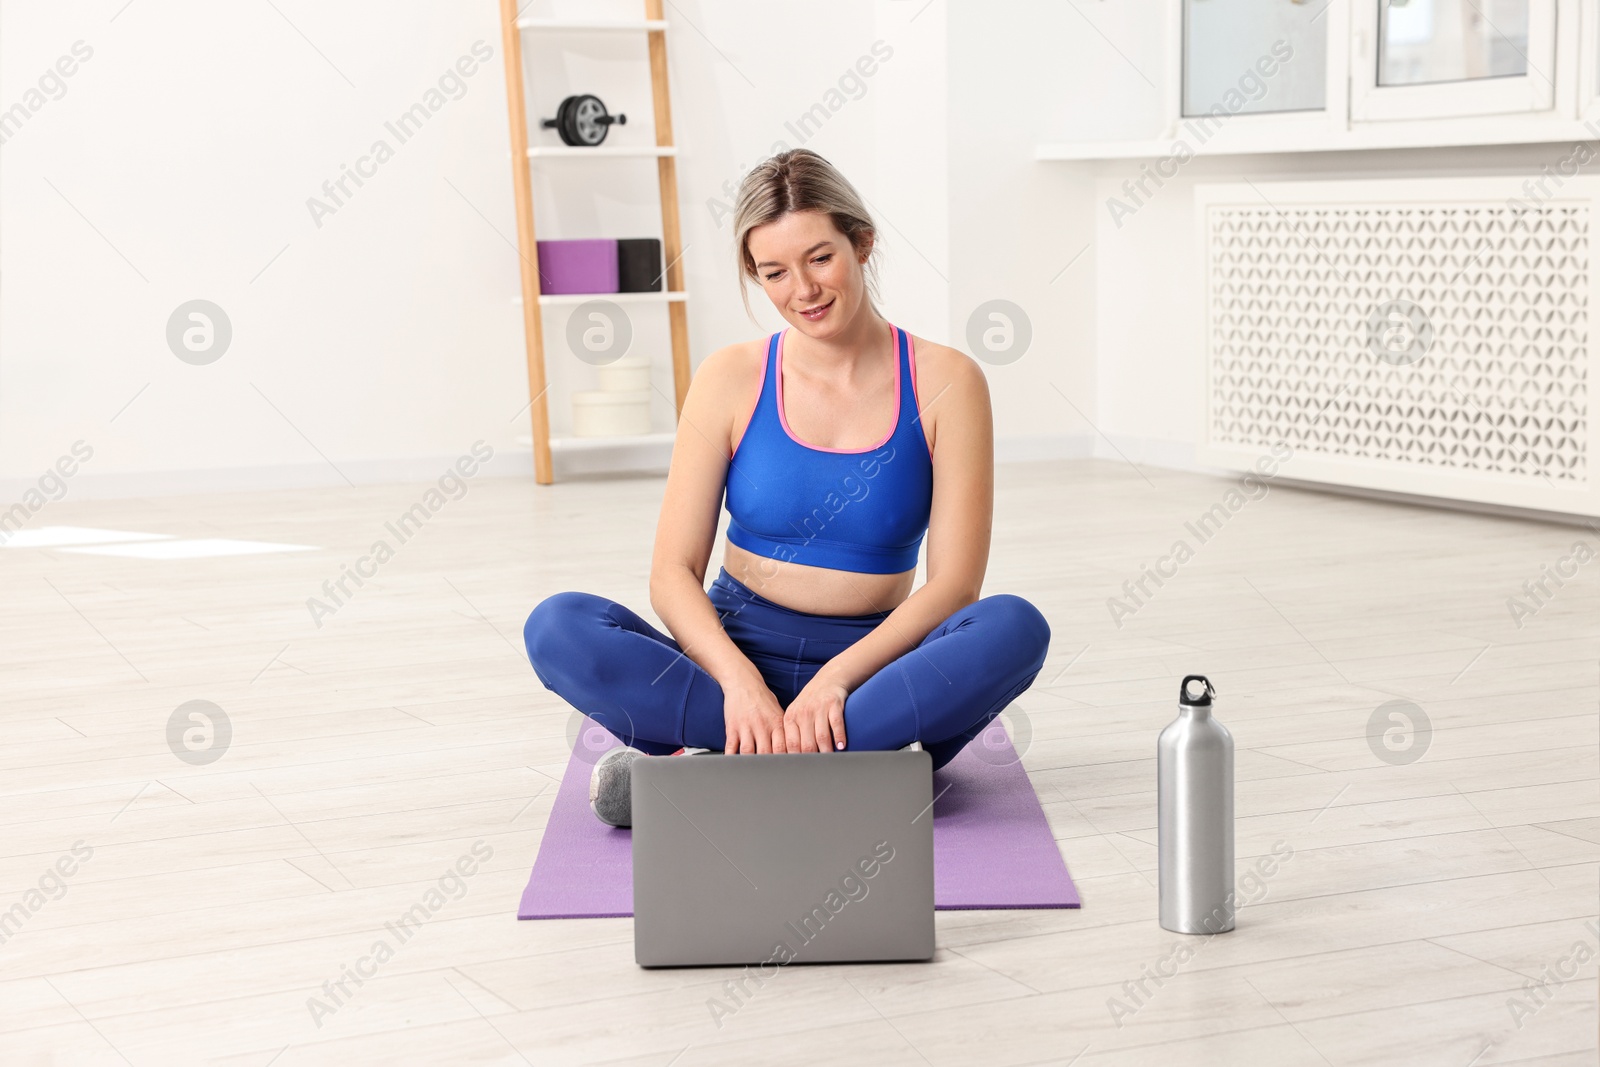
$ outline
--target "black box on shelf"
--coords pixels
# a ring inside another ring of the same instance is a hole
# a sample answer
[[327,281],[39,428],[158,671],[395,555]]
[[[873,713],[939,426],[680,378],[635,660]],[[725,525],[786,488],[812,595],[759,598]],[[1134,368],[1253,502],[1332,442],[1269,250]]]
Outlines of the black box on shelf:
[[664,290],[661,242],[658,238],[618,239],[618,256],[619,292],[656,292]]

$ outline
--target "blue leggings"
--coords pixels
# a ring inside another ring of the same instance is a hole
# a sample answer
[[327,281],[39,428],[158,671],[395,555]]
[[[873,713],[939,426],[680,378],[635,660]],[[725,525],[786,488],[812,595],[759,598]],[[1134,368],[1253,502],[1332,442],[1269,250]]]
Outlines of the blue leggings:
[[[631,610],[607,598],[569,590],[548,596],[533,609],[525,625],[525,644],[538,680],[625,743],[653,755],[668,754],[683,746],[725,750],[724,691],[711,675],[681,652],[679,645]],[[996,593],[957,610],[912,649],[880,669],[847,697],[844,712],[847,749],[894,750],[920,740],[937,770],[948,762],[1034,681],[1047,655],[1051,629],[1038,609],[1020,596]],[[815,615],[788,609],[760,596],[722,570],[707,591],[726,633],[754,665],[784,709],[825,663],[876,628],[890,612],[856,616]]]

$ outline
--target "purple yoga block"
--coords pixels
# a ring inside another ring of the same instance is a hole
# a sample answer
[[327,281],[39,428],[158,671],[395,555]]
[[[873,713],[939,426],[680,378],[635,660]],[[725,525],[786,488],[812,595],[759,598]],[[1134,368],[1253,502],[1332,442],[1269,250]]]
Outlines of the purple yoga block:
[[540,240],[536,242],[540,277],[540,291],[545,294],[617,293],[619,289],[618,258],[618,243],[616,239],[576,239],[572,240]]

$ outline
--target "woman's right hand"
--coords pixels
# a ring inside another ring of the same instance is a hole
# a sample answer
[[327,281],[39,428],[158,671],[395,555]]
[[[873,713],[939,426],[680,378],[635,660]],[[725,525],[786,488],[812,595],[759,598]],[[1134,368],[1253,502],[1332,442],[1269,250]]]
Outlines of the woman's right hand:
[[754,674],[724,686],[725,754],[750,753],[782,753],[787,751],[783,712],[776,698],[759,674]]

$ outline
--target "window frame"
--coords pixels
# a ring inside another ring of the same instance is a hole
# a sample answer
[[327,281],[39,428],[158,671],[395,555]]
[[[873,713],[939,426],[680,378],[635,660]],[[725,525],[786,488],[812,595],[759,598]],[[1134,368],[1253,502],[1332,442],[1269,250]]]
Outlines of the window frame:
[[[1194,152],[1208,154],[1279,153],[1397,147],[1459,146],[1553,142],[1600,136],[1600,0],[1531,0],[1536,10],[1544,2],[1551,11],[1550,57],[1543,71],[1554,73],[1547,106],[1510,111],[1479,111],[1470,94],[1416,90],[1499,88],[1484,82],[1527,83],[1538,75],[1485,79],[1480,82],[1375,87],[1375,93],[1391,94],[1402,110],[1409,96],[1427,117],[1360,117],[1352,113],[1356,67],[1366,62],[1358,57],[1357,19],[1371,19],[1366,35],[1372,55],[1371,80],[1376,81],[1377,0],[1327,0],[1326,107],[1322,110],[1233,114],[1205,137],[1198,137],[1194,118],[1182,115],[1185,1],[1181,0],[1169,8],[1165,56],[1168,79],[1162,102],[1164,139],[1186,141]],[[1110,158],[1126,154],[1108,144],[1071,147],[1061,158]],[[1541,65],[1534,53],[1533,13],[1530,9],[1530,63]],[[1146,141],[1133,154],[1147,154]]]
[[[1346,35],[1342,31],[1348,17],[1347,6],[1349,0],[1326,0],[1328,7],[1325,17],[1329,18],[1323,108],[1290,111],[1234,114],[1217,135],[1224,136],[1235,123],[1244,122],[1256,137],[1270,139],[1286,133],[1300,133],[1323,127],[1330,121],[1345,122],[1346,84],[1342,50],[1335,39]],[[1168,69],[1172,74],[1167,87],[1165,106],[1169,126],[1175,131],[1203,117],[1183,115],[1185,21],[1187,0],[1178,0],[1168,36]]]
[[1350,117],[1355,122],[1401,120],[1424,121],[1442,118],[1538,112],[1552,109],[1555,103],[1557,0],[1529,0],[1527,74],[1444,82],[1387,86],[1378,83],[1379,26],[1382,0],[1354,0],[1350,53]]

